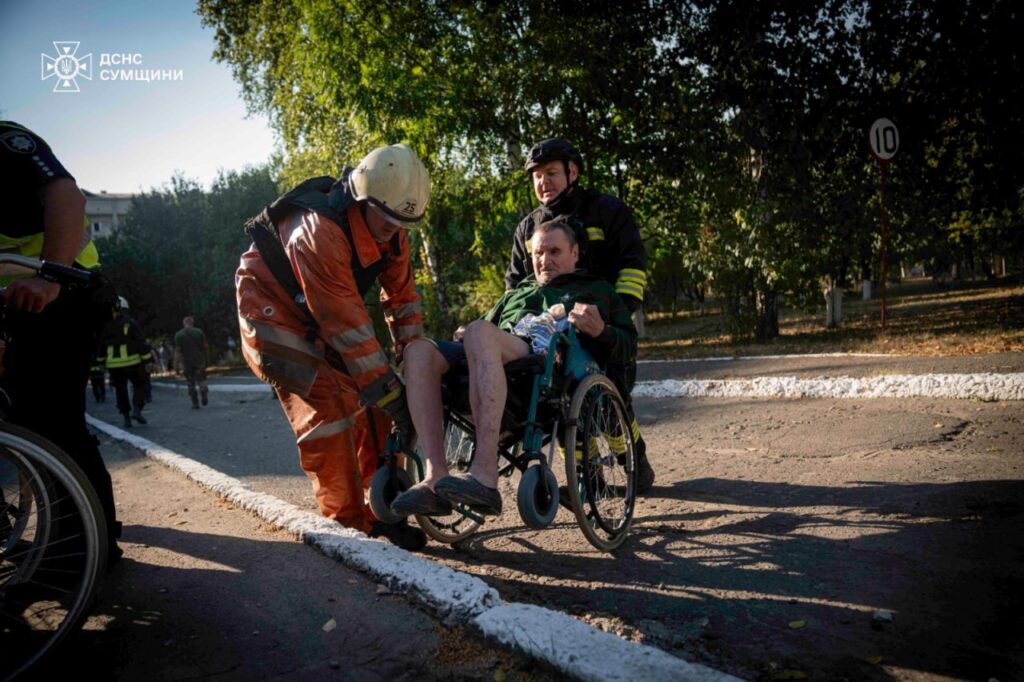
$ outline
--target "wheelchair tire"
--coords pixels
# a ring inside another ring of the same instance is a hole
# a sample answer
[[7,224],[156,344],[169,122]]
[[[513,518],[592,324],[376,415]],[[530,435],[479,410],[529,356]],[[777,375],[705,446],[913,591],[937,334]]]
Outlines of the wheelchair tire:
[[390,509],[391,502],[402,492],[408,489],[412,484],[408,473],[403,468],[396,468],[395,476],[392,480],[388,466],[382,466],[376,472],[371,480],[369,491],[369,505],[375,516],[384,523],[393,524],[401,522],[405,517],[395,515]]
[[[522,474],[517,491],[517,504],[520,515],[526,525],[534,529],[542,529],[549,526],[557,513],[559,494],[557,479],[552,471],[547,466],[535,465],[527,468]],[[541,477],[546,473],[547,485],[547,492],[545,492]]]
[[3,624],[3,650],[0,654],[0,680],[17,677],[53,654],[66,639],[80,628],[93,606],[106,570],[108,543],[107,525],[98,497],[81,468],[65,453],[50,442],[25,429],[0,423],[0,620]]
[[[466,539],[475,533],[481,524],[477,521],[456,511],[444,516],[426,516],[418,515],[414,517],[421,528],[428,536],[441,543],[450,544]],[[473,443],[471,435],[446,418],[444,426],[444,446],[449,473],[466,472],[472,459]],[[415,460],[410,457],[406,457],[406,471],[412,480],[418,482],[422,479]]]
[[593,546],[603,551],[611,551],[623,544],[631,525],[635,507],[637,464],[630,420],[623,401],[613,382],[603,375],[595,374],[584,378],[574,391],[570,405],[565,438],[566,447],[576,452],[567,452],[565,459],[567,486],[571,504],[582,532]]

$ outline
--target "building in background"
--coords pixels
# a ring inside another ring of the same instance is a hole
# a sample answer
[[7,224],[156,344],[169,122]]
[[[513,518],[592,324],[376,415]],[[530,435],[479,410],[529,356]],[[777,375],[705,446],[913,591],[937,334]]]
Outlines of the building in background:
[[93,239],[110,237],[117,229],[131,205],[131,200],[135,195],[131,194],[102,192],[98,194],[83,190],[87,200],[86,209],[86,214],[90,222]]

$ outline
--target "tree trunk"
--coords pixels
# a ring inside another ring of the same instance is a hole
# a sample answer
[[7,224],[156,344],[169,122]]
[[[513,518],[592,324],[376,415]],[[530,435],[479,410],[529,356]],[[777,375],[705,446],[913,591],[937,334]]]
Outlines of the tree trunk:
[[772,290],[756,292],[755,303],[757,319],[755,330],[755,337],[760,343],[779,336],[779,328],[777,294]]
[[452,324],[449,313],[450,308],[441,282],[440,273],[441,269],[437,252],[430,235],[424,230],[421,234],[424,251],[425,260],[436,297],[436,302],[441,323],[446,328]]
[[843,290],[837,285],[836,281],[829,278],[824,289],[824,294],[826,301],[825,324],[826,328],[835,328],[841,326],[843,320],[842,305],[842,296]]

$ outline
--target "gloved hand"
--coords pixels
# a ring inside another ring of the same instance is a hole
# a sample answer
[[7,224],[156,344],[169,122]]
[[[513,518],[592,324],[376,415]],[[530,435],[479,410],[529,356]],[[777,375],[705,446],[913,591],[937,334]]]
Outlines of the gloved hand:
[[397,374],[390,368],[385,374],[366,387],[360,394],[360,401],[365,405],[372,405],[382,410],[392,418],[399,438],[401,451],[411,452],[415,435],[415,430],[408,407],[405,395],[404,386]]

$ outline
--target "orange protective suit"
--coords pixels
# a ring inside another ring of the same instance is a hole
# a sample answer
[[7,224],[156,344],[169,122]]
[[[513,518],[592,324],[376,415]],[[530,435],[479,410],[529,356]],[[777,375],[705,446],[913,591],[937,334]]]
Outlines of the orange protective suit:
[[[311,334],[309,320],[276,280],[255,247],[243,254],[236,278],[243,355],[256,375],[274,387],[296,437],[301,467],[311,480],[320,513],[349,527],[368,532],[375,518],[366,503],[365,493],[390,429],[390,419],[379,410],[359,407],[359,391],[389,370],[389,363],[374,334],[373,325],[357,286],[354,270],[380,266],[379,259],[387,259],[377,278],[382,286],[381,299],[398,357],[406,344],[422,334],[421,308],[410,265],[408,241],[404,229],[398,232],[396,253],[391,251],[396,242],[379,245],[368,231],[358,204],[353,204],[346,210],[352,242],[337,224],[313,211],[296,211],[278,225],[281,241],[318,328]],[[334,368],[324,359],[327,345],[340,355],[346,371]]]

